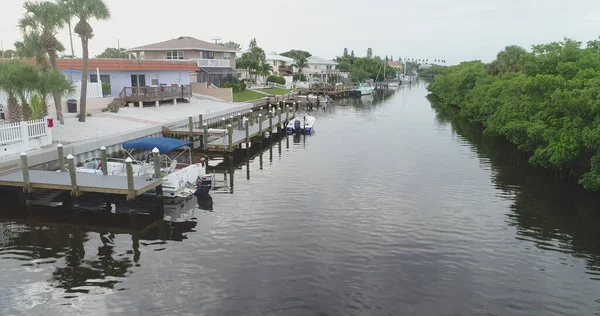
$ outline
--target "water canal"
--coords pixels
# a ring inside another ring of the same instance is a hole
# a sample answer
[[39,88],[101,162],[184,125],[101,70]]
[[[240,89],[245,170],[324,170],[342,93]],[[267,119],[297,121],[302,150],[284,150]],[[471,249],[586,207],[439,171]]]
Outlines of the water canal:
[[[393,97],[343,101],[317,116],[317,134],[276,143],[235,172],[233,194],[212,194],[212,205],[191,200],[167,206],[168,222],[150,216],[122,214],[117,207],[88,200],[84,211],[75,213],[65,206],[23,208],[13,203],[14,194],[3,193],[0,220],[0,315],[78,314],[111,315],[532,315],[591,315],[600,313],[600,216],[598,200],[575,187],[550,180],[547,173],[529,169],[524,158],[504,143],[483,137],[478,129],[461,120],[451,109],[430,105],[423,82],[414,86],[401,88]],[[152,209],[154,204],[138,205]]]

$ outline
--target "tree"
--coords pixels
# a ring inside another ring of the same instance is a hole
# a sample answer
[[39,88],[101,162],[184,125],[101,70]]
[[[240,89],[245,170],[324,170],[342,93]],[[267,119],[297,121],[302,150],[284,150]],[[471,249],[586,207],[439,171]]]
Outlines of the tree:
[[45,70],[48,68],[47,55],[41,47],[40,42],[40,35],[36,32],[30,32],[23,34],[23,41],[16,41],[14,45],[16,49],[15,53],[15,57],[23,59],[27,58],[30,59],[35,59],[37,65],[41,70]]
[[232,41],[229,41],[220,45],[233,49],[237,51],[240,51],[242,49],[241,45],[237,43]]
[[94,57],[97,58],[108,58],[123,59],[127,59],[129,58],[129,54],[126,49],[122,48],[113,48],[109,47],[104,50],[104,52]]
[[[19,20],[19,26],[24,34],[30,33],[33,36],[39,36],[39,44],[42,50],[48,55],[52,69],[57,70],[57,62],[58,52],[64,51],[64,46],[60,43],[56,37],[57,32],[62,28],[66,19],[67,13],[64,7],[52,2],[33,2],[29,1],[24,4],[26,12],[23,17]],[[64,124],[61,95],[57,92],[53,94],[58,119],[60,124]],[[42,64],[41,58],[38,55],[38,65],[44,70],[48,68]]]
[[346,48],[344,48],[343,53],[343,57],[347,57],[348,55],[348,49]]
[[366,57],[368,58],[372,58],[373,57],[372,48],[368,48],[367,51]]
[[3,58],[11,59],[11,58],[15,57],[15,50],[10,49],[6,49],[8,50],[0,51],[0,57]]
[[292,49],[292,50],[279,54],[281,55],[289,58],[296,59],[300,57],[304,57],[305,59],[312,56],[309,52],[301,50],[296,50]]
[[22,117],[22,112],[20,107],[16,96],[17,90],[17,85],[14,79],[18,79],[18,74],[15,73],[16,63],[22,63],[22,61],[9,61],[7,62],[0,63],[0,89],[6,92],[8,96],[7,104],[8,110],[8,120],[11,122],[19,122]]
[[89,42],[94,36],[93,28],[89,23],[91,19],[106,20],[110,18],[110,12],[106,4],[103,0],[65,0],[64,4],[70,7],[70,13],[75,17],[79,19],[74,29],[75,33],[79,35],[82,45],[82,58],[83,62],[82,71],[80,107],[79,122],[85,122],[86,118],[87,93],[88,73],[89,47]]
[[266,82],[265,78],[270,75],[273,70],[273,68],[271,64],[264,62],[259,66],[258,71],[258,72],[262,77],[263,75],[263,79]]
[[257,43],[256,38],[255,38],[251,39],[251,40],[249,44],[249,50],[250,50],[255,47],[257,47]]
[[72,10],[70,6],[66,5],[66,0],[57,0],[60,5],[67,11],[65,17],[65,21],[67,24],[69,34],[69,38],[71,54],[70,57],[73,58],[75,57],[74,47],[73,40],[71,19],[72,21],[73,13],[70,11]]
[[[63,96],[68,95],[76,90],[72,82],[65,77],[60,71],[56,70],[49,70],[51,71],[40,72],[38,81],[37,90],[42,102],[41,106],[44,114],[47,114],[48,101],[51,94],[57,92]],[[33,109],[35,114],[36,111],[35,106]],[[33,108],[33,101],[32,106]]]
[[295,58],[295,62],[290,66],[298,68],[298,74],[302,74],[302,71],[303,69],[308,67],[308,65],[306,57],[302,56],[297,56],[297,58]]

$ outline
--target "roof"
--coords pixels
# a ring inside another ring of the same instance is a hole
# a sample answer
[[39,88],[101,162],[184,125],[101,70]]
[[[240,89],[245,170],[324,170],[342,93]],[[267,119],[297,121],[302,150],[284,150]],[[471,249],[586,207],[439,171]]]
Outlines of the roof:
[[[200,70],[196,62],[180,60],[145,60],[123,59],[95,59],[88,59],[88,69],[94,69],[120,71],[196,71]],[[59,70],[66,70],[70,69],[75,70],[83,70],[83,63],[81,58],[66,59],[57,59],[57,65]],[[31,64],[35,64],[35,61],[31,59],[26,59],[25,62]],[[0,62],[6,61],[10,59],[0,59]]]
[[178,50],[204,50],[208,51],[229,52],[235,53],[237,51],[228,47],[223,46],[200,40],[192,37],[186,36],[182,36],[177,38],[161,42],[150,44],[129,49],[129,51],[155,51]]
[[202,67],[200,70],[205,72],[209,74],[237,74],[236,70],[232,69],[234,68],[222,67]]
[[166,154],[171,152],[181,147],[187,146],[191,146],[193,143],[182,141],[177,139],[161,137],[157,137],[153,138],[142,138],[133,140],[123,143],[123,149],[154,150],[152,149],[157,148],[161,153]]
[[307,63],[309,64],[313,64],[332,65],[337,65],[338,63],[334,61],[325,59],[317,56],[312,56],[307,58]]
[[284,56],[278,54],[274,52],[268,53],[265,57],[266,60],[273,60],[286,62],[294,62],[294,59]]

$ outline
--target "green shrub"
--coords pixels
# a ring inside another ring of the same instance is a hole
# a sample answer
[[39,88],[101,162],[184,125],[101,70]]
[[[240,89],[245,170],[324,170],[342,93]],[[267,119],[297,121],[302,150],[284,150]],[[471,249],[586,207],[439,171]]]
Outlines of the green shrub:
[[241,82],[240,84],[239,82],[240,92],[241,92],[246,90],[247,86],[245,83]]
[[106,112],[109,111],[112,113],[118,113],[121,107],[124,106],[124,102],[122,101],[114,100],[108,104],[107,108],[103,109],[102,108],[102,112]]
[[280,76],[276,76],[270,75],[272,76],[268,76],[267,81],[268,82],[273,82],[278,84],[285,85],[286,83],[286,81],[284,77]]
[[86,114],[87,117],[92,117],[92,113],[88,112]]
[[[232,90],[234,93],[243,91],[241,88],[240,84],[236,83],[224,83],[219,86],[222,88],[232,88]],[[244,85],[244,90],[245,88],[245,83]]]
[[44,100],[41,94],[37,93],[33,95],[32,95],[30,99],[30,105],[32,109],[32,111],[30,119],[33,119],[31,120],[42,118],[46,112],[46,105]]
[[110,96],[111,94],[111,84],[107,82],[102,82],[102,90],[103,96]]

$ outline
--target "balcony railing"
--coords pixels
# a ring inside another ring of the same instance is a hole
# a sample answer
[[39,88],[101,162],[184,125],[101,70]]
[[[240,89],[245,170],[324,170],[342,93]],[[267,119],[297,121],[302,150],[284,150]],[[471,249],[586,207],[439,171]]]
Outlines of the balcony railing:
[[223,67],[230,68],[231,66],[231,62],[230,60],[222,59],[196,59],[195,61],[197,62],[199,67]]

